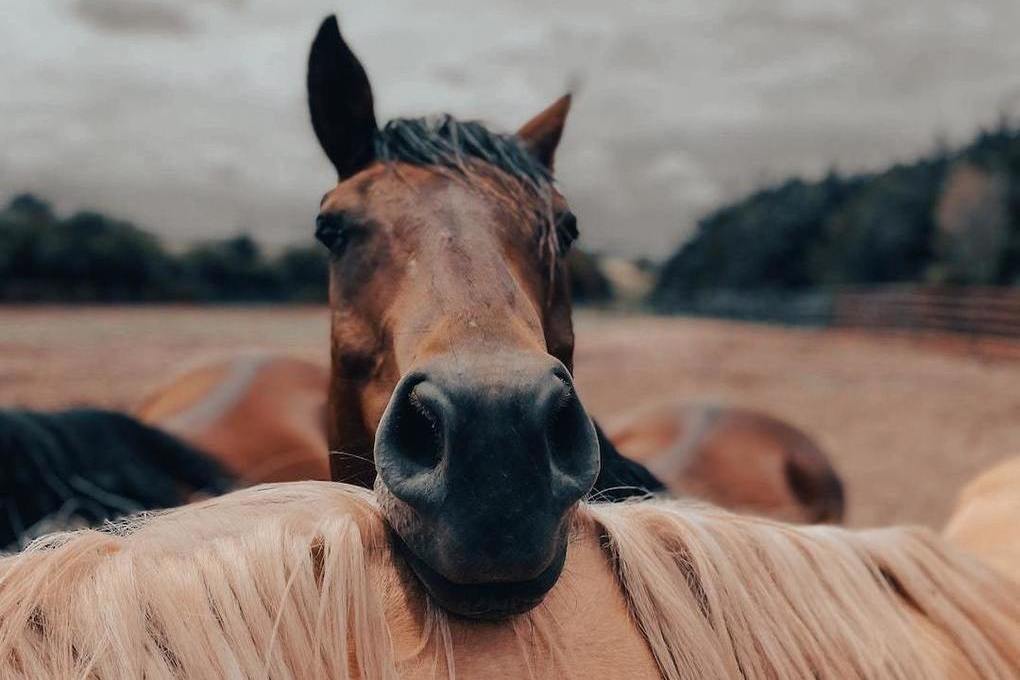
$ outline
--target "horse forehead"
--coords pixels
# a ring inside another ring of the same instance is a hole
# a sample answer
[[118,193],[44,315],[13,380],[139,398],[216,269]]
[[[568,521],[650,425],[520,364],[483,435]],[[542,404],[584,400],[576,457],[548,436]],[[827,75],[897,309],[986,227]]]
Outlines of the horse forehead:
[[365,214],[397,225],[399,220],[413,217],[413,222],[463,227],[515,221],[518,214],[527,210],[522,197],[512,190],[513,185],[494,168],[491,173],[482,168],[464,175],[458,170],[433,166],[420,166],[407,163],[385,163],[377,162],[345,180],[323,197],[320,208],[324,212],[348,212]]
[[421,166],[398,162],[392,163],[377,162],[352,177],[342,181],[323,198],[322,207],[323,211],[339,211],[368,210],[386,212],[401,212],[410,209],[428,208],[432,211],[456,208],[477,210],[507,202],[510,198],[495,180],[484,175],[460,175],[458,171],[432,166]]
[[507,183],[485,173],[461,175],[447,169],[398,163],[377,163],[337,186],[325,199],[322,210],[326,212],[346,212],[364,216],[389,233],[390,246],[412,258],[456,258],[461,266],[487,263],[514,243],[527,244],[529,208]]

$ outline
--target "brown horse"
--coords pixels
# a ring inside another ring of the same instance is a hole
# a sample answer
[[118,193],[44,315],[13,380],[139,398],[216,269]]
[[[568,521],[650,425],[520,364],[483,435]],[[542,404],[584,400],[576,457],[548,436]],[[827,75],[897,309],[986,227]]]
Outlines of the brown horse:
[[607,435],[624,455],[643,464],[677,495],[700,498],[727,508],[801,523],[840,522],[846,510],[842,483],[825,453],[808,435],[787,423],[766,414],[746,409],[680,402],[663,402],[616,419],[607,424]]
[[340,180],[321,200],[315,235],[330,250],[331,368],[326,423],[330,448],[348,454],[352,480],[374,485],[398,546],[432,595],[447,608],[467,616],[500,617],[534,607],[557,580],[564,564],[569,520],[579,502],[593,487],[617,497],[660,487],[651,475],[604,443],[580,402],[571,377],[574,341],[564,254],[577,235],[577,222],[552,179],[554,157],[571,101],[566,95],[512,135],[496,134],[480,124],[452,119],[398,119],[377,127],[372,91],[363,67],[340,36],[336,19],[326,19],[312,45],[307,80],[312,125]]
[[[646,465],[674,494],[704,499],[726,508],[796,522],[838,522],[845,512],[842,485],[824,452],[803,432],[770,416],[741,409],[669,401],[608,421],[607,436],[625,455]],[[325,402],[329,371],[324,365],[280,355],[245,355],[187,370],[150,395],[137,412],[141,418],[166,429],[216,457],[246,484],[279,481],[330,480],[326,435]],[[333,478],[347,482],[351,457],[339,452]]]

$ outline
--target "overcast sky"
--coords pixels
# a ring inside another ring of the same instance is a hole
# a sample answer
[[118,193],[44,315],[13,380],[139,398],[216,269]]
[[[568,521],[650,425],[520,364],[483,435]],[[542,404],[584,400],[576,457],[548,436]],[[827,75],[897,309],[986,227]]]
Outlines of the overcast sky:
[[308,43],[322,17],[333,10],[372,78],[380,118],[440,112],[483,119],[499,129],[512,130],[577,81],[581,88],[558,159],[560,178],[578,213],[585,242],[596,249],[665,257],[706,209],[791,173],[817,175],[833,165],[844,170],[875,168],[928,151],[939,137],[958,142],[1005,110],[1020,112],[1020,2],[1013,0],[454,0],[361,0],[339,3],[320,0],[5,0],[0,38],[0,193],[34,190],[66,210],[91,207],[131,219],[175,243],[248,231],[272,245],[310,239],[318,200],[333,178],[307,123],[303,86]]

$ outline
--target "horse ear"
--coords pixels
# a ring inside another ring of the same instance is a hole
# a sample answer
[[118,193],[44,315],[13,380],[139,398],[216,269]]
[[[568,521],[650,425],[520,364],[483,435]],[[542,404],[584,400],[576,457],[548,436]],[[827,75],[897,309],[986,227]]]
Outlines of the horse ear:
[[342,38],[335,15],[330,15],[323,22],[312,44],[308,63],[307,82],[309,104],[313,128],[323,149],[335,167],[341,180],[351,176],[374,161],[374,136],[377,130],[371,87],[364,68]]
[[554,165],[555,152],[561,138],[571,103],[572,96],[568,93],[557,100],[551,105],[533,118],[520,129],[517,134],[531,153],[551,171]]

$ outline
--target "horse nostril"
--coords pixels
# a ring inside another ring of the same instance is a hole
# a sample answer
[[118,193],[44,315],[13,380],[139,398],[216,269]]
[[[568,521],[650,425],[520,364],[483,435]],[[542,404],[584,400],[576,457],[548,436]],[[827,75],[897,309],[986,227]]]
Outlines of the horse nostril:
[[392,490],[400,489],[407,494],[418,495],[411,490],[418,485],[407,483],[424,473],[432,471],[442,460],[445,443],[444,420],[449,417],[442,393],[433,385],[422,379],[407,381],[398,388],[380,424],[376,445],[376,461],[383,479]]
[[547,439],[552,458],[561,466],[573,467],[576,457],[570,454],[577,445],[578,432],[584,427],[582,420],[584,415],[579,407],[571,386],[565,385],[563,391],[549,406],[547,426]]
[[427,398],[423,395],[427,390],[426,383],[420,383],[410,391],[406,400],[406,405],[396,423],[396,443],[403,455],[412,462],[424,468],[433,468],[440,462],[444,436],[440,412],[429,405]]
[[599,456],[597,440],[590,420],[575,392],[571,381],[558,375],[552,375],[557,385],[545,405],[546,413],[546,439],[551,460],[562,475],[571,481],[571,485],[589,486],[579,490],[582,494],[588,491],[597,474]]

